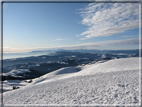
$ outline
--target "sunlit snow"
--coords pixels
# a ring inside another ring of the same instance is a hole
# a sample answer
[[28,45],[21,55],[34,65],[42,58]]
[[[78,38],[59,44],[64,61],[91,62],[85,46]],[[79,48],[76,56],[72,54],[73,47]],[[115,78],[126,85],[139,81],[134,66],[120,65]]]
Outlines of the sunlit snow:
[[[40,104],[55,105],[90,105],[88,104],[95,105],[107,105],[105,104],[114,105],[128,105],[126,104],[135,105],[140,105],[141,101],[140,100],[140,79],[139,58],[122,58],[120,59],[116,59],[105,61],[98,62],[90,64],[84,66],[70,67],[62,68],[53,72],[49,73],[38,78],[34,79],[32,83],[28,83],[28,85],[21,87],[18,89],[12,91],[8,91],[3,93],[3,101],[5,105],[17,104],[28,104],[32,105],[37,104],[42,105]],[[5,84],[9,83],[5,81],[4,85]]]

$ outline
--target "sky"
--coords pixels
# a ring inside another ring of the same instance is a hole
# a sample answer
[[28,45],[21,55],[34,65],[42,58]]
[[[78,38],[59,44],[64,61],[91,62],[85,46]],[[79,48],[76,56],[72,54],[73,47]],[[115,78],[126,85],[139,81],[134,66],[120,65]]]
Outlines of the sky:
[[102,49],[114,50],[125,49],[123,50],[134,49],[139,49],[139,3],[3,3],[3,52],[8,53],[27,52],[39,50],[58,49],[97,49],[104,50]]

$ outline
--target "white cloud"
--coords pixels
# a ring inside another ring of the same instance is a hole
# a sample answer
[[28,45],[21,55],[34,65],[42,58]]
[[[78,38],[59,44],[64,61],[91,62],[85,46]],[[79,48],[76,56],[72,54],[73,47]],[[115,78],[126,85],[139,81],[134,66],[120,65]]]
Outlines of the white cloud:
[[135,37],[138,35],[123,35],[125,36],[121,36],[124,38]]
[[9,47],[2,47],[5,48],[11,48]]
[[62,40],[64,39],[55,39],[58,41]]
[[138,28],[139,26],[139,4],[137,3],[101,3],[92,3],[88,5],[87,6],[84,10],[83,8],[80,13],[83,18],[82,22],[81,23],[88,26],[88,29],[79,35],[81,36],[85,36],[85,37],[81,39],[93,38],[92,37],[110,36],[112,35],[121,33],[131,29]]
[[[103,41],[97,42],[92,42],[79,44],[71,45],[66,45],[58,46],[44,47],[45,50],[46,49],[100,49],[98,48],[108,49],[105,47],[114,46],[122,46],[122,50],[124,48],[125,50],[125,46],[133,45],[137,45],[138,47],[139,43],[139,39],[137,38],[131,38],[133,39],[118,40]],[[39,49],[43,49],[44,48],[39,48]]]
[[79,46],[86,47],[90,46],[99,47],[106,46],[110,46],[114,45],[117,46],[122,45],[120,46],[125,45],[139,45],[139,39],[137,38],[132,38],[132,39],[118,40],[102,41],[98,42],[91,43],[93,42],[80,44],[75,45],[71,45],[75,47],[81,47]]
[[79,35],[76,35],[77,38]]
[[53,40],[56,41],[66,40],[70,40],[68,39],[61,39],[57,38],[59,39]]
[[111,46],[116,47],[115,50],[116,48],[117,50],[117,47],[121,47],[118,49],[127,49],[126,47],[130,45],[132,45],[130,46],[130,50],[132,47],[131,46],[134,46],[138,47],[139,45],[139,39],[137,38],[133,38],[131,39],[119,40],[99,41],[101,42],[93,42],[78,44],[80,43],[73,45],[66,45],[58,46],[58,45],[56,46],[42,47],[26,48],[4,48],[4,53],[11,52],[29,52],[35,50],[41,50],[56,49],[113,49],[115,48],[110,48]]

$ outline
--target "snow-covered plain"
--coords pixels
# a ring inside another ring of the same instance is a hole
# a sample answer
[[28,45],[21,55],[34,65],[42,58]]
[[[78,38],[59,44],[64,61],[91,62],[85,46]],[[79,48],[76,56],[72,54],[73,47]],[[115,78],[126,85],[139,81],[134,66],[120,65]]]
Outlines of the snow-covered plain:
[[21,88],[12,91],[8,91],[3,93],[3,101],[4,105],[23,105],[21,104],[28,105],[39,105],[37,106],[44,105],[49,105],[47,106],[56,105],[88,105],[86,106],[93,105],[131,105],[136,106],[141,104],[140,87],[140,77],[139,58],[120,58],[122,59],[117,59],[105,61],[83,66],[73,67],[62,68],[53,72],[47,74],[33,80],[33,82]]

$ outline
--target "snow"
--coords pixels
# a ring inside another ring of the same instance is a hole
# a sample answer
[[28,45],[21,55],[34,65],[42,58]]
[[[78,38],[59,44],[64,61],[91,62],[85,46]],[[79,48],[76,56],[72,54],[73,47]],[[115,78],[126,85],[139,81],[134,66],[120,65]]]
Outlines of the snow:
[[29,69],[13,69],[15,70],[11,70],[11,71],[7,73],[3,73],[4,76],[9,76],[7,75],[15,76],[19,74],[24,74],[22,73],[30,72]]
[[[88,75],[92,74],[99,73],[114,72],[119,71],[131,70],[135,70],[139,69],[139,62],[138,57],[136,61],[136,58],[124,58],[122,59],[117,59],[109,60],[97,61],[100,63],[95,63],[93,67],[93,63],[92,65],[88,65],[84,66],[82,71],[80,73],[80,75],[86,74],[84,75],[90,74]],[[107,63],[104,63],[105,62]]]
[[103,53],[102,58],[106,58],[106,55],[104,54]]
[[13,86],[20,86],[20,88],[24,86],[28,85],[28,83],[23,81],[17,80],[6,80],[4,81],[3,82],[3,92],[12,91],[13,90]]
[[49,105],[47,106],[56,105],[90,105],[130,105],[137,106],[141,104],[140,97],[140,83],[139,79],[140,75],[139,68],[139,58],[120,58],[122,59],[117,59],[99,62],[88,65],[75,67],[69,67],[63,68],[42,76],[39,78],[34,79],[33,82],[21,88],[12,91],[8,91],[3,93],[3,99],[4,105],[17,105],[21,104],[28,105],[28,104],[33,105]]

